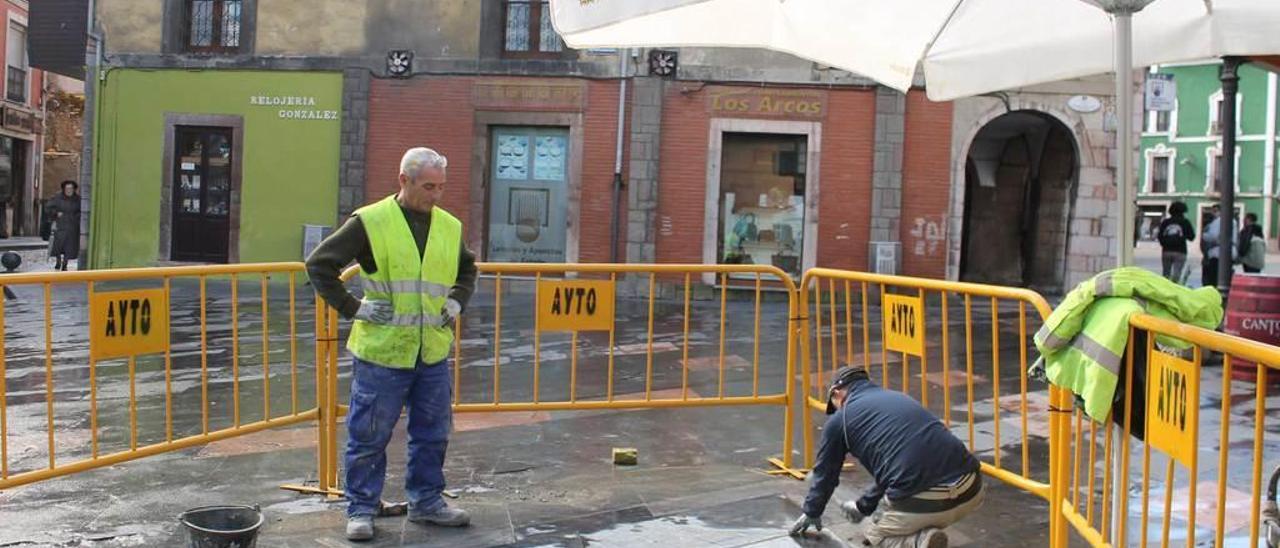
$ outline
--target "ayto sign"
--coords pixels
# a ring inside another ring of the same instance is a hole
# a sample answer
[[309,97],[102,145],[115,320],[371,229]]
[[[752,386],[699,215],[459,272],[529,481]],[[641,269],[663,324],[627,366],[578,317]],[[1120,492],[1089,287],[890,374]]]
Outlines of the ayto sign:
[[884,294],[882,301],[884,344],[887,351],[900,352],[918,357],[924,355],[924,310],[922,298],[899,295]]
[[94,292],[90,305],[90,344],[91,356],[96,360],[163,352],[166,347],[169,328],[169,311],[164,289]]
[[1196,433],[1198,422],[1199,400],[1199,376],[1193,363],[1154,349],[1149,353],[1146,404],[1146,437],[1149,444],[1163,451],[1176,461],[1187,467],[1193,467],[1193,456],[1197,449]]
[[608,331],[613,329],[615,309],[615,289],[613,281],[587,280],[540,280],[537,287],[537,318],[539,331]]

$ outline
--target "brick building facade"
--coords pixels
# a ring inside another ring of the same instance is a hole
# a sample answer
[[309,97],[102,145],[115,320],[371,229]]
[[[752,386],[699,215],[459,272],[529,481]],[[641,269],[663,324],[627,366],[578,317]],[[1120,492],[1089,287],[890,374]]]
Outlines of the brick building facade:
[[[563,47],[549,24],[547,2],[405,3],[382,0],[357,5],[339,0],[316,0],[310,10],[251,0],[215,0],[237,18],[231,47],[225,26],[215,28],[224,43],[214,48],[187,32],[205,1],[172,0],[162,3],[100,3],[97,16],[111,68],[170,72],[173,82],[194,70],[233,89],[253,73],[327,74],[341,82],[336,136],[309,152],[337,165],[322,181],[272,180],[268,186],[291,185],[328,195],[310,204],[305,222],[335,226],[356,208],[394,191],[399,156],[410,146],[431,146],[448,156],[450,184],[443,205],[463,220],[469,245],[486,261],[772,264],[794,274],[819,266],[1061,289],[1111,253],[1106,157],[1097,162],[1097,147],[1107,147],[1101,112],[1077,114],[1062,107],[1075,84],[947,103],[931,103],[919,89],[904,95],[857,76],[772,51],[711,49],[574,51]],[[270,246],[256,246],[240,231],[238,245],[262,250],[264,260],[296,260],[302,243],[302,226],[280,225]],[[1055,169],[1049,182],[1011,175],[1024,160],[1002,149],[1009,133],[1030,137],[1040,147],[1029,161]],[[136,241],[133,256],[97,256],[101,265],[155,263],[155,242]],[[987,252],[1003,247],[1023,249],[1020,262]],[[995,246],[966,246],[972,235],[997,238]],[[303,95],[302,78],[288,78],[279,84]],[[240,184],[248,190],[268,183],[248,174]],[[140,182],[163,189],[176,184],[158,171],[161,180]],[[118,112],[123,121],[153,114]],[[412,22],[438,20],[434,32]],[[1099,205],[1076,208],[1077,196]],[[1006,208],[974,206],[985,203],[1017,205]]]

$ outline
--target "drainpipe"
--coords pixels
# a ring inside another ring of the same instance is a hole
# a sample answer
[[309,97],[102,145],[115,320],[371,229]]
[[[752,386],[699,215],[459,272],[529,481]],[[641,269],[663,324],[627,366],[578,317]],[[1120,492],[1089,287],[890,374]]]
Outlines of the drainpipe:
[[617,130],[615,154],[614,174],[612,187],[610,237],[610,262],[619,263],[619,254],[618,243],[620,227],[619,206],[623,186],[622,173],[625,104],[627,89],[626,67],[627,57],[625,48],[618,48],[620,86],[617,107]]
[[1265,130],[1266,134],[1264,157],[1264,216],[1265,230],[1269,239],[1274,237],[1275,233],[1272,228],[1273,204],[1274,199],[1276,170],[1277,126],[1276,121],[1277,109],[1276,105],[1278,77],[1276,73],[1268,71],[1267,109]]

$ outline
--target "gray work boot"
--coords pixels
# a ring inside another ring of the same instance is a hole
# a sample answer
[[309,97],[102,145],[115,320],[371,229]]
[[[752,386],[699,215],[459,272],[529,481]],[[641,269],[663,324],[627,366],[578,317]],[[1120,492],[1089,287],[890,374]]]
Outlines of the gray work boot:
[[373,539],[374,535],[373,516],[367,515],[357,515],[348,517],[346,529],[346,539],[353,541],[361,541]]
[[448,527],[461,527],[469,525],[470,519],[468,513],[464,510],[444,505],[437,510],[429,513],[423,512],[419,512],[412,508],[409,509],[408,520],[412,522],[431,524]]
[[948,548],[948,538],[945,532],[940,529],[934,528],[929,528],[922,531],[919,536],[917,546],[920,548]]

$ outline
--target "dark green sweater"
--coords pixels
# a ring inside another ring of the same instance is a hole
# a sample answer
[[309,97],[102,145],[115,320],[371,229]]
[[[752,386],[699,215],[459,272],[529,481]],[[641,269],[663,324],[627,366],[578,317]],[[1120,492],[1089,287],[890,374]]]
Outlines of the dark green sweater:
[[[360,301],[345,288],[339,277],[341,273],[352,261],[356,261],[366,273],[376,272],[377,268],[365,229],[359,217],[352,215],[340,228],[320,243],[306,260],[306,267],[312,283],[319,295],[345,318],[351,319],[358,310]],[[448,296],[465,308],[474,291],[477,272],[474,253],[469,250],[463,240],[460,244],[457,279]],[[417,244],[420,259],[424,251],[430,228],[431,214],[412,210],[400,206]]]

